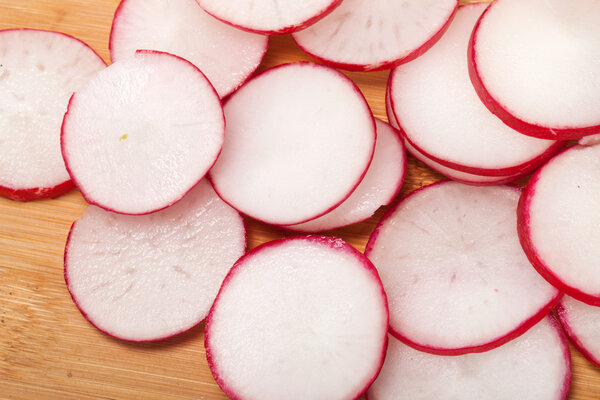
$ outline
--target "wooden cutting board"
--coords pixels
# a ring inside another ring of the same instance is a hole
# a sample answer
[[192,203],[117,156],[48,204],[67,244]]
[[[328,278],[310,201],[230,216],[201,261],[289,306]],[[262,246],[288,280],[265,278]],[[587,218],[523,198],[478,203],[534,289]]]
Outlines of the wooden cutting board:
[[[71,301],[63,280],[62,258],[65,241],[71,223],[82,214],[87,205],[78,192],[74,191],[58,199],[28,203],[21,203],[0,199],[0,399],[226,399],[214,381],[207,366],[203,344],[203,324],[173,339],[151,344],[134,344],[113,339],[99,332],[84,319]],[[0,0],[0,29],[24,27],[61,31],[82,39],[109,62],[108,41],[113,13],[119,0]],[[600,372],[573,349],[573,382],[570,399],[587,400],[600,399]],[[385,119],[384,94],[388,71],[372,73],[348,73],[364,93],[376,117]],[[309,60],[287,36],[271,38],[270,48],[260,69],[291,61]],[[416,188],[443,178],[411,157],[405,185],[397,200]],[[341,237],[362,251],[375,224],[385,210],[381,210],[370,221],[329,233]],[[247,219],[249,248],[287,234],[266,225]]]

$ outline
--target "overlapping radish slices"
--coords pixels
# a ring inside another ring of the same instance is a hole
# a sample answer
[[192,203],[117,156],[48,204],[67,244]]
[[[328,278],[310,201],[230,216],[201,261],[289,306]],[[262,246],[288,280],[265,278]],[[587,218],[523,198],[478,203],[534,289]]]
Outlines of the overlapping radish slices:
[[562,325],[569,338],[576,348],[590,361],[600,368],[600,308],[596,306],[592,306],[579,301],[569,296],[565,295],[557,307],[557,314]]
[[71,94],[78,89],[94,74],[105,67],[103,60],[83,42],[62,33],[25,29],[0,30],[0,128],[2,135],[0,142],[0,195],[16,200],[26,201],[58,196],[72,189],[73,185],[64,164],[60,148],[60,125]]

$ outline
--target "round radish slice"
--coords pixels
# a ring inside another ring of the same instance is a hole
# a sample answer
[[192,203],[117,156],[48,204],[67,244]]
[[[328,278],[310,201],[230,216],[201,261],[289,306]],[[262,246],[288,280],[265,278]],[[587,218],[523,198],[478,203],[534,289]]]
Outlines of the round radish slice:
[[80,87],[94,74],[106,66],[103,60],[83,42],[62,33],[27,29],[0,30],[0,129],[3,133],[0,142],[0,195],[16,200],[25,201],[60,196],[74,187],[65,166],[60,152],[60,126],[71,94]]
[[597,69],[600,55],[600,3],[596,0],[580,0],[574,3],[561,0],[498,0],[492,4],[479,21],[473,33],[470,48],[470,75],[478,94],[488,108],[510,126],[527,135],[550,139],[569,139],[600,132],[600,97],[597,89],[600,85],[600,74]]
[[535,174],[529,182],[519,206],[519,233],[522,245],[531,262],[541,275],[560,290],[581,301],[594,305],[600,305],[600,271],[597,266],[597,261],[600,256],[598,241],[600,234],[600,215],[597,204],[600,194],[600,145],[586,146],[578,145],[568,149],[551,160]]
[[352,70],[379,70],[412,60],[427,51],[442,35],[453,17],[458,5],[458,0],[346,0],[329,15],[307,28],[294,34],[294,39],[303,50],[319,59],[336,67]]
[[167,53],[140,51],[133,57],[118,61],[98,74],[83,88],[73,95],[63,121],[62,142],[63,157],[72,178],[88,202],[114,212],[129,214],[145,214],[167,207],[178,200],[204,176],[216,160],[223,143],[224,118],[220,101],[211,84],[197,68],[187,61]]
[[380,120],[376,119],[377,139],[372,162],[362,181],[349,198],[332,211],[318,218],[301,224],[284,227],[293,231],[310,232],[315,232],[335,229],[363,221],[371,217],[380,206],[389,204],[398,193],[402,185],[406,170],[406,158],[401,138],[393,128]]
[[149,341],[163,339],[185,331],[201,322],[206,316],[228,271],[245,250],[245,227],[240,215],[220,200],[209,184],[203,180],[176,205],[151,215],[135,216],[115,214],[91,205],[72,226],[65,250],[65,279],[73,300],[84,316],[101,331],[121,339],[132,341]]
[[365,174],[373,154],[376,137],[374,120],[366,101],[354,83],[336,70],[311,63],[293,63],[271,69],[248,82],[229,99],[224,108],[227,121],[226,137],[222,152],[210,175],[216,191],[227,202],[240,211],[258,220],[277,225],[293,225],[311,220],[332,210],[350,196]]
[[516,207],[521,192],[519,188],[506,186],[478,187],[447,181],[414,192],[389,211],[372,234],[365,253],[378,269],[389,300],[391,333],[411,346],[431,353],[451,355],[490,350],[518,336],[543,318],[558,301],[559,292],[540,277],[529,263],[519,244],[516,229]]
[[381,367],[387,344],[387,305],[381,282],[373,265],[361,254],[340,239],[310,236],[273,241],[257,248],[240,259],[234,266],[226,278],[208,317],[205,335],[205,344],[210,368],[218,384],[233,399],[325,399],[329,400],[358,398],[374,380]]
[[557,307],[557,314],[567,334],[576,348],[591,362],[600,368],[600,308],[580,302],[568,296],[564,296]]
[[424,399],[501,400],[531,400],[535,399],[554,400],[566,399],[569,389],[571,377],[571,365],[569,348],[559,326],[553,318],[547,317],[522,336],[496,349],[480,354],[469,354],[455,357],[433,355],[417,351],[394,339],[390,339],[385,362],[380,374],[367,393],[368,400]]
[[461,7],[446,34],[423,56],[411,63],[397,67],[390,75],[388,88],[393,112],[408,142],[421,153],[438,163],[456,170],[478,175],[497,176],[514,175],[534,168],[552,156],[563,146],[562,142],[534,138],[523,135],[507,126],[484,106],[474,90],[469,78],[466,54],[471,33],[476,22],[486,8],[487,2]]
[[122,0],[115,14],[110,39],[111,60],[116,61],[134,54],[137,49],[152,49],[171,53],[182,57],[193,63],[206,74],[220,96],[224,97],[236,89],[253,73],[260,63],[267,49],[268,37],[241,31],[217,20],[202,10],[194,0]]
[[253,32],[267,34],[283,34],[307,27],[330,12],[342,2],[342,0],[305,0],[301,1],[293,0],[196,0],[200,6],[212,15],[221,20],[238,28]]

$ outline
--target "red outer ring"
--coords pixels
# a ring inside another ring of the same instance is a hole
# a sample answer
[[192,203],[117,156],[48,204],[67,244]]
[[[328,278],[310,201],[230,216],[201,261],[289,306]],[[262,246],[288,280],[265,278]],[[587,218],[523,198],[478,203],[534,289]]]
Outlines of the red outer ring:
[[587,349],[574,330],[573,330],[569,321],[568,314],[569,314],[563,303],[564,299],[556,306],[556,313],[561,324],[565,332],[573,345],[586,359],[592,363],[597,367],[600,368],[600,359]]

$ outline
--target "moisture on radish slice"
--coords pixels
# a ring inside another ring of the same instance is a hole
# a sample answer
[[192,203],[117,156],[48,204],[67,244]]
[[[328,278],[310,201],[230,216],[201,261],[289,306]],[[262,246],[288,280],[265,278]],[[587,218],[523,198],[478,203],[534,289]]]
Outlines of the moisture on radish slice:
[[27,201],[60,196],[74,187],[65,166],[60,151],[60,126],[71,94],[78,89],[94,74],[106,66],[103,60],[89,47],[77,39],[62,33],[27,29],[11,29],[0,31],[0,126],[2,137],[0,144],[0,195],[16,200]]
[[365,252],[378,270],[388,297],[390,310],[390,333],[411,346],[430,353],[450,355],[487,351],[517,337],[543,318],[558,301],[560,293],[537,274],[520,247],[517,233],[516,210],[521,189],[511,186],[477,187],[446,181],[416,191],[392,208],[380,222],[370,239]]
[[294,33],[293,38],[303,50],[321,60],[336,67],[351,70],[379,70],[412,60],[424,53],[441,37],[451,20],[458,6],[458,0],[344,0],[342,4],[330,14],[306,29]]
[[312,63],[293,63],[273,68],[252,79],[230,97],[224,107],[227,124],[223,150],[210,174],[215,190],[228,203],[243,213],[262,221],[277,225],[293,225],[316,218],[332,210],[350,196],[365,174],[373,154],[376,136],[374,119],[364,98],[352,81],[334,69]]
[[301,224],[285,226],[285,228],[293,231],[310,232],[316,232],[334,229],[357,223],[369,219],[380,206],[389,204],[400,190],[406,171],[406,157],[402,141],[398,133],[389,125],[376,118],[377,137],[373,159],[363,179],[350,197],[332,211],[320,217]]
[[472,34],[469,61],[470,75],[478,94],[488,108],[510,126],[526,135],[549,139],[571,139],[600,132],[600,107],[598,62],[600,56],[600,3],[596,0],[581,0],[574,2],[559,0],[497,0],[486,10]]
[[380,374],[367,393],[367,400],[386,400],[409,399],[434,400],[445,399],[478,400],[531,400],[535,399],[552,400],[565,400],[569,390],[571,378],[571,365],[569,348],[557,322],[551,317],[546,317],[522,336],[500,347],[484,353],[458,356],[439,356],[420,352],[392,338],[390,339],[385,362]]
[[162,51],[181,56],[194,64],[207,76],[220,96],[224,97],[236,89],[253,73],[260,63],[267,49],[268,37],[242,31],[224,23],[207,14],[194,0],[122,0],[114,16],[110,39],[110,51],[113,62],[133,55],[137,49],[149,49]]
[[178,203],[169,208],[150,215],[134,216],[115,214],[91,205],[72,226],[65,250],[65,279],[73,300],[84,316],[101,331],[121,339],[132,341],[150,341],[163,339],[185,331],[201,322],[206,316],[228,271],[245,250],[245,227],[240,215],[220,200],[207,181],[203,180]]
[[523,135],[506,125],[483,105],[472,86],[468,72],[467,52],[470,35],[478,19],[487,7],[487,2],[460,7],[447,32],[426,54],[412,62],[395,68],[390,75],[388,86],[391,109],[407,141],[421,153],[438,163],[456,170],[478,175],[499,177],[518,174],[534,168],[551,157],[563,146],[562,142],[534,138]]
[[225,121],[219,97],[205,76],[190,62],[170,54],[153,51],[138,51],[134,56],[116,62],[96,75],[81,89],[72,96],[62,127],[62,152],[69,173],[87,201],[110,211],[127,214],[146,214],[169,206],[185,195],[207,172],[214,163],[222,147]]
[[326,15],[339,6],[342,0],[232,0],[225,1],[221,0],[196,0],[201,7],[210,14],[222,21],[241,29],[262,34],[284,34],[305,28]]
[[564,295],[556,309],[559,319],[565,331],[576,348],[591,362],[600,368],[600,308],[596,306],[592,306],[578,301],[571,297]]
[[375,269],[368,259],[340,239],[308,236],[278,240],[262,245],[240,259],[227,275],[207,319],[205,335],[205,343],[209,365],[218,385],[233,399],[290,400],[319,399],[357,399],[375,379],[383,363],[387,341],[387,327],[388,317],[386,297]]

